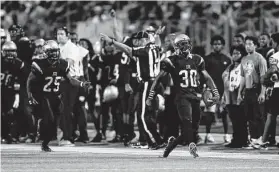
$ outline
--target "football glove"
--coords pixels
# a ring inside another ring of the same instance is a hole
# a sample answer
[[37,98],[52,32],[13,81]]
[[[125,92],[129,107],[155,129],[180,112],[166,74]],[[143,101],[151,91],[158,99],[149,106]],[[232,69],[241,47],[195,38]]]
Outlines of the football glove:
[[33,96],[32,96],[28,98],[28,103],[31,105],[38,105],[39,104]]
[[203,100],[204,102],[206,107],[210,107],[218,102],[220,98],[220,96],[217,89],[213,89],[213,90],[206,89],[203,93]]

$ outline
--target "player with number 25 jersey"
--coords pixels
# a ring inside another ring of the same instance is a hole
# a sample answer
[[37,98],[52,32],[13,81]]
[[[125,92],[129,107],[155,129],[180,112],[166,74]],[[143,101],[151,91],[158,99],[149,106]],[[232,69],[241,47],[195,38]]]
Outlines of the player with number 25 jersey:
[[[42,129],[41,136],[43,141],[41,149],[46,152],[50,152],[51,150],[48,146],[48,144],[56,133],[57,128],[58,120],[63,109],[62,107],[60,85],[62,78],[67,79],[73,85],[79,86],[84,87],[82,86],[88,87],[91,82],[82,82],[75,79],[71,77],[68,73],[69,69],[69,65],[67,61],[60,59],[60,52],[58,44],[54,40],[49,40],[44,44],[43,49],[46,55],[46,59],[36,60],[32,63],[31,71],[28,78],[27,83],[27,92],[30,105],[36,105],[40,104],[42,120],[41,129]],[[33,96],[31,90],[31,86],[36,86],[42,95],[42,100],[38,102]],[[36,80],[36,85],[32,83]]]

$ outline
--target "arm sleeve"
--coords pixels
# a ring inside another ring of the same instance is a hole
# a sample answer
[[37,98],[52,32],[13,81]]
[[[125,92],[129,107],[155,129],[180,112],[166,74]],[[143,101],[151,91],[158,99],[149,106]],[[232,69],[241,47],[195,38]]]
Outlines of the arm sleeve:
[[88,58],[86,58],[90,55],[88,53],[85,58],[84,56],[82,63],[83,63],[84,76],[87,81],[89,80],[88,67],[89,61],[88,63]]
[[241,64],[240,68],[240,72],[242,77],[245,77],[244,72],[243,65],[241,63],[240,66]]
[[170,58],[169,58],[168,57],[164,58],[161,62],[161,66],[160,66],[162,71],[163,70],[166,72],[170,73],[173,68],[175,68],[173,63],[170,56]]
[[33,61],[31,65],[31,72],[35,75],[42,75],[43,74],[43,70],[42,69],[36,61]]
[[261,78],[263,76],[264,76],[267,71],[267,63],[265,59],[261,56],[260,55],[259,62],[259,70]]
[[201,56],[199,61],[198,62],[198,66],[197,64],[198,70],[199,72],[200,70],[200,72],[204,70],[205,70],[205,62],[203,58]]

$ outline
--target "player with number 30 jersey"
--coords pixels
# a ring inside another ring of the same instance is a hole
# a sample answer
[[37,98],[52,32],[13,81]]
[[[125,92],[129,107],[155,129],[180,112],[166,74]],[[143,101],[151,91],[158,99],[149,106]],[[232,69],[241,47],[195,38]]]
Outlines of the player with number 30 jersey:
[[176,90],[175,104],[182,124],[182,135],[179,135],[176,139],[173,137],[169,138],[168,144],[164,152],[163,157],[167,157],[170,153],[177,145],[177,144],[183,140],[189,144],[189,148],[190,154],[197,158],[197,150],[194,137],[197,135],[200,117],[200,97],[198,96],[199,90],[199,86],[200,76],[203,76],[206,81],[206,84],[211,88],[213,95],[213,100],[219,100],[219,94],[213,81],[209,74],[205,71],[204,62],[203,58],[198,55],[191,54],[191,50],[192,46],[190,38],[187,35],[181,34],[177,35],[174,41],[174,45],[176,50],[176,54],[164,59],[161,64],[161,70],[159,74],[154,81],[149,92],[149,95],[146,103],[148,106],[152,105],[152,101],[155,95],[155,89],[160,78],[169,72],[171,74]]

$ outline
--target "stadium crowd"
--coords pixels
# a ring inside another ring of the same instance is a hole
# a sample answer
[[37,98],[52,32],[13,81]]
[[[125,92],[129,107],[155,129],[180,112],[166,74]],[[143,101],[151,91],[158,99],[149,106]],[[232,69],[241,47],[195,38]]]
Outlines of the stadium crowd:
[[[277,103],[279,99],[279,33],[262,33],[259,37],[247,36],[243,34],[235,34],[231,43],[227,42],[221,35],[216,35],[211,38],[212,53],[204,56],[190,52],[193,47],[191,38],[186,35],[175,32],[168,34],[163,41],[159,36],[164,33],[165,27],[150,26],[142,30],[122,38],[117,27],[116,12],[112,9],[109,16],[114,20],[113,38],[101,33],[101,40],[93,44],[86,38],[79,38],[77,33],[71,32],[65,27],[59,27],[54,29],[52,38],[30,39],[20,25],[12,25],[7,32],[1,28],[1,143],[11,144],[20,142],[29,143],[42,142],[42,151],[51,151],[47,144],[52,140],[57,140],[60,146],[74,146],[76,142],[100,142],[106,139],[110,113],[112,117],[113,128],[116,134],[114,138],[108,142],[112,143],[123,142],[124,146],[130,146],[136,148],[148,148],[154,150],[165,148],[164,158],[179,144],[189,146],[190,152],[196,158],[196,144],[202,142],[207,143],[214,143],[214,139],[211,134],[211,127],[218,118],[222,119],[224,130],[224,138],[225,146],[230,148],[265,149],[276,144],[276,120],[279,110]],[[90,115],[97,133],[93,139],[89,139],[87,131],[87,119]],[[206,132],[205,138],[199,137],[198,129],[202,114],[205,118]],[[228,116],[232,123],[233,133],[232,138],[228,133]],[[139,131],[139,138],[135,141],[135,120]],[[232,45],[228,54],[223,51],[226,44]],[[160,15],[155,17],[161,20]]]

